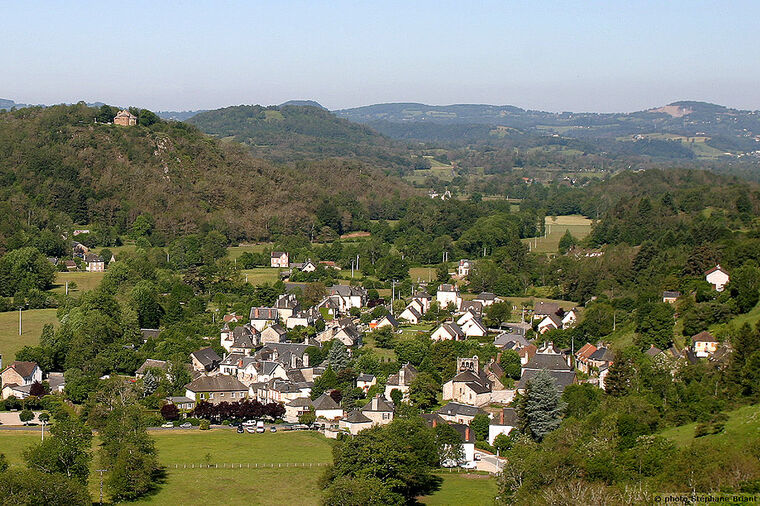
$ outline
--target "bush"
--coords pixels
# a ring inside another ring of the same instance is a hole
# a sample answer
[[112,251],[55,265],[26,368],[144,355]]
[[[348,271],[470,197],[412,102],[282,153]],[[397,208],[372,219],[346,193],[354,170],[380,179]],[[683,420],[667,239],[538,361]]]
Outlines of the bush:
[[210,426],[210,422],[208,420],[204,419],[200,421],[199,428],[201,430],[209,430]]

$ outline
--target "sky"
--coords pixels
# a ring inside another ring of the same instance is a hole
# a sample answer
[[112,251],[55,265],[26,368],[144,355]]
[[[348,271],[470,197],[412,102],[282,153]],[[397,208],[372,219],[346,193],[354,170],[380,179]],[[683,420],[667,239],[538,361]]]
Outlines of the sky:
[[760,109],[759,1],[641,0],[510,1],[289,1],[135,1],[123,2],[47,1],[19,2],[0,0],[3,23],[0,33],[0,97],[23,103],[101,102],[160,110],[210,109],[238,104],[277,104],[292,99],[314,99],[331,110],[387,102],[421,102],[429,104],[486,103],[551,111],[632,112],[680,100],[700,100],[743,109]]

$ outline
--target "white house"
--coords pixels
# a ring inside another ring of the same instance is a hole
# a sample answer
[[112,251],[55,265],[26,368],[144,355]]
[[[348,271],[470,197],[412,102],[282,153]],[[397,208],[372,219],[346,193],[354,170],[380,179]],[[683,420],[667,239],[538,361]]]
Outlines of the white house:
[[324,393],[312,402],[317,418],[323,418],[329,420],[335,420],[343,417],[344,413],[342,408],[338,404],[328,393]]
[[333,285],[329,290],[330,298],[336,302],[339,311],[346,314],[352,308],[360,308],[365,306],[367,302],[367,293],[365,289],[361,287],[345,285]]
[[538,330],[539,334],[543,334],[551,330],[559,329],[563,328],[562,322],[562,318],[555,314],[550,314],[545,316],[538,326]]
[[472,265],[470,261],[466,259],[461,259],[458,264],[457,273],[460,278],[463,278],[469,275]]
[[431,334],[431,339],[435,341],[448,340],[464,340],[465,336],[464,332],[455,322],[453,322],[443,324]]
[[484,307],[489,306],[495,303],[501,302],[504,300],[492,293],[488,292],[482,292],[472,301],[476,302],[480,302]]
[[492,446],[496,437],[501,434],[505,434],[507,435],[518,426],[518,416],[516,410],[513,408],[503,408],[497,415],[493,417],[489,425],[489,430],[488,441]]
[[289,254],[286,252],[282,252],[272,251],[270,258],[270,266],[274,267],[289,268]]
[[704,331],[692,336],[692,348],[695,355],[699,358],[704,358],[708,357],[717,351],[718,345],[719,344],[716,338],[706,331]]
[[85,258],[87,272],[104,272],[105,268],[105,264],[103,259],[99,256],[94,254],[87,254]]
[[458,287],[456,285],[448,284],[443,284],[439,286],[437,293],[437,300],[440,307],[445,309],[452,304],[455,310],[459,310],[462,300]]
[[413,297],[413,302],[417,300],[422,307],[418,309],[422,314],[426,313],[429,309],[432,301],[432,297],[426,292],[416,292]]
[[422,321],[422,315],[416,307],[416,306],[410,303],[405,309],[404,311],[399,314],[399,319],[405,320],[409,323],[415,325]]
[[263,331],[267,326],[271,326],[279,321],[279,313],[277,308],[271,307],[252,307],[250,311],[250,324],[259,332]]
[[356,383],[356,387],[362,389],[366,393],[371,387],[377,383],[377,379],[374,375],[362,373],[357,378]]
[[707,271],[705,274],[706,281],[712,285],[716,291],[721,292],[725,289],[725,285],[730,281],[729,273],[718,264],[713,268]]
[[488,332],[484,325],[483,325],[479,319],[475,318],[466,321],[461,327],[466,337],[485,337]]

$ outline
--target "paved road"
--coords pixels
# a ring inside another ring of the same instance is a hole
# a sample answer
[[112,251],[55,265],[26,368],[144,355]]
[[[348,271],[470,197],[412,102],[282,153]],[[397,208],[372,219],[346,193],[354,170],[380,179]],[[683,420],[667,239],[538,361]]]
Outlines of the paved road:
[[486,471],[492,473],[496,473],[500,472],[504,465],[504,460],[492,454],[476,450],[474,455],[479,455],[481,460],[477,461],[477,469],[481,471]]

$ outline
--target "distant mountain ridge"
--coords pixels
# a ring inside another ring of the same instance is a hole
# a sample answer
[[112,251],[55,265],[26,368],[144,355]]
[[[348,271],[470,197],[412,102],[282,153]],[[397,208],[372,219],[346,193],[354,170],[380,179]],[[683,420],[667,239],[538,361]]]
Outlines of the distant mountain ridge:
[[741,110],[699,101],[676,101],[665,106],[629,113],[580,113],[568,112],[556,113],[523,109],[508,105],[459,104],[436,106],[414,103],[398,103],[380,104],[334,111],[338,117],[365,124],[392,138],[436,141],[447,140],[453,141],[464,136],[470,141],[491,139],[495,136],[511,135],[506,129],[517,129],[522,134],[546,136],[551,135],[589,140],[602,139],[621,141],[677,141],[687,145],[697,156],[716,157],[728,154],[740,155],[760,151],[760,111]]

